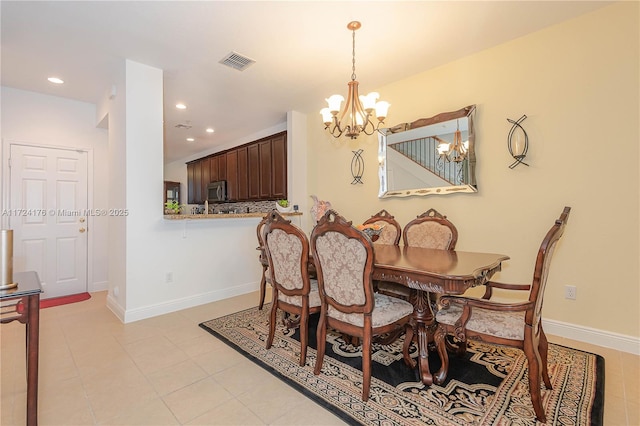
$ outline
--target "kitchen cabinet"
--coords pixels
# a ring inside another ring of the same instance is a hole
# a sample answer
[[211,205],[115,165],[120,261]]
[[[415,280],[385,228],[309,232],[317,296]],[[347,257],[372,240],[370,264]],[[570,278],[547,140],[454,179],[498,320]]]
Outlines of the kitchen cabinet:
[[248,160],[248,147],[244,146],[237,149],[238,163],[237,171],[238,179],[238,200],[245,200],[249,199],[249,192]]
[[194,204],[199,204],[203,202],[202,184],[202,163],[200,159],[194,163],[194,201],[193,199]]
[[271,155],[272,159],[271,180],[271,197],[277,199],[287,199],[287,159],[286,136],[286,132],[273,137],[271,140]]
[[187,204],[193,204],[195,199],[195,162],[187,163]]
[[238,150],[229,150],[225,155],[226,163],[227,199],[230,201],[239,201],[238,192]]
[[259,199],[267,199],[273,197],[272,190],[272,140],[270,139],[258,143],[259,159]]
[[222,180],[226,180],[226,154],[219,154],[209,158],[209,163],[210,177],[209,175],[210,182],[218,181]]
[[260,152],[258,144],[253,144],[247,147],[248,151],[248,164],[247,168],[248,180],[248,198],[251,200],[260,200]]
[[286,131],[239,147],[187,163],[187,192],[189,204],[203,204],[207,195],[207,187],[210,182],[222,180],[227,180],[227,200],[232,201],[250,201],[287,199],[287,148]]
[[211,181],[210,174],[210,157],[207,157],[200,160],[201,166],[201,180],[200,184],[201,188],[201,201],[198,203],[202,205],[208,196],[208,186]]

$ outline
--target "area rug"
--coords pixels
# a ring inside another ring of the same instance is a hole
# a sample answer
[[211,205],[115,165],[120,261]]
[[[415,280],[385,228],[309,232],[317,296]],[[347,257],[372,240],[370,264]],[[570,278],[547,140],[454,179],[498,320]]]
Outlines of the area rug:
[[[470,342],[466,354],[462,356],[451,355],[448,379],[443,385],[424,386],[419,380],[416,371],[406,367],[402,359],[402,339],[390,345],[374,344],[370,398],[366,403],[361,401],[362,381],[360,348],[347,343],[338,333],[327,333],[327,349],[321,374],[316,377],[313,373],[316,357],[315,329],[318,318],[315,314],[310,319],[310,346],[305,367],[298,366],[300,347],[297,330],[287,330],[279,319],[273,344],[270,350],[265,349],[268,326],[269,304],[262,311],[254,308],[201,323],[200,326],[251,360],[334,413],[349,424],[378,425],[535,425],[536,421],[528,390],[527,361],[520,350],[479,343]],[[549,369],[553,390],[543,389],[542,396],[548,424],[561,425],[601,425],[603,421],[604,395],[604,360],[601,356],[557,345],[551,344],[549,348]],[[430,365],[433,372],[440,366],[437,352],[430,354]],[[417,357],[417,348],[412,346],[411,355]]]

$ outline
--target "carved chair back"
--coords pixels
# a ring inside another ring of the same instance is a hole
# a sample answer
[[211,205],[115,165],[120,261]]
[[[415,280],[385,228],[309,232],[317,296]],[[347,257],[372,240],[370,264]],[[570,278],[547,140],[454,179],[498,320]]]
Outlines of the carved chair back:
[[418,216],[413,220],[406,224],[403,231],[403,237],[404,245],[407,246],[449,250],[454,250],[457,242],[458,234],[456,227],[444,216],[434,209],[429,210]]
[[[438,383],[442,383],[445,379],[448,362],[446,333],[452,334],[460,343],[457,349],[464,351],[467,340],[472,339],[485,341],[519,348],[523,350],[528,361],[529,379],[529,391],[537,420],[545,424],[546,420],[540,389],[540,378],[549,390],[552,386],[547,367],[548,341],[541,323],[541,312],[550,263],[557,243],[563,234],[571,208],[566,206],[560,216],[544,237],[537,254],[532,284],[509,284],[490,281],[486,283],[487,290],[481,299],[461,296],[444,296],[439,300],[443,307],[435,314],[438,326],[434,336],[442,362],[441,368],[433,379]],[[527,301],[511,303],[498,303],[490,300],[492,288],[511,290],[529,291],[529,297]]]
[[400,225],[390,213],[384,209],[372,216],[363,223],[365,225],[369,224],[380,225],[382,229],[378,238],[373,244],[388,244],[399,245],[402,232]]
[[264,227],[263,233],[266,256],[268,261],[271,283],[277,290],[280,298],[287,298],[287,296],[299,296],[308,295],[310,290],[310,283],[308,271],[309,253],[309,245],[308,240],[304,232],[274,210],[268,214]]
[[300,342],[301,346],[299,365],[304,366],[306,362],[306,356],[308,341],[308,320],[310,313],[320,312],[320,298],[315,280],[312,284],[309,274],[309,242],[304,232],[282,216],[274,209],[267,217],[262,234],[268,263],[268,272],[273,290],[272,304],[269,323],[269,333],[266,343],[266,349],[270,349],[274,339],[276,324],[277,310],[281,309],[285,312],[299,315]]
[[529,296],[529,301],[534,305],[532,309],[528,310],[525,315],[525,323],[533,328],[534,334],[537,334],[540,324],[544,293],[546,286],[550,264],[556,245],[562,236],[567,223],[571,208],[566,206],[562,213],[548,232],[542,242],[537,254],[534,270],[533,279]]
[[320,219],[311,234],[310,241],[311,249],[317,271],[319,292],[321,301],[321,314],[317,330],[317,356],[314,374],[320,375],[325,351],[327,328],[331,328],[361,339],[362,343],[363,401],[367,401],[369,397],[371,378],[371,349],[373,336],[384,334],[398,335],[398,330],[405,329],[407,338],[403,347],[403,357],[406,365],[413,365],[408,351],[413,330],[409,324],[413,309],[411,304],[402,300],[374,293],[372,278],[374,263],[373,243],[367,236],[352,226],[352,222],[348,221],[333,210],[328,210]]
[[352,226],[352,222],[348,221],[333,210],[328,210],[313,229],[311,236],[311,246],[318,277],[318,284],[323,304],[326,302],[329,315],[337,313],[351,314],[356,313],[360,314],[371,313],[374,306],[374,300],[372,278],[374,259],[372,242],[362,233]]

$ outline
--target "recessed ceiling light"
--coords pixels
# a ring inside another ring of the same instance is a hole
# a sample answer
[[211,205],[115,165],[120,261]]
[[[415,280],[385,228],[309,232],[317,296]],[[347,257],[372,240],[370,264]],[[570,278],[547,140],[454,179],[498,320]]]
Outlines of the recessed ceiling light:
[[187,108],[186,105],[182,104],[183,103],[178,103],[177,105],[176,103],[176,108],[181,109],[185,109]]
[[207,128],[206,131],[208,133],[214,133],[214,129],[212,128]]
[[193,142],[196,140],[193,138],[187,138],[186,140],[189,142]]
[[56,77],[49,77],[47,80],[52,83],[57,84],[62,84],[65,82],[61,79]]

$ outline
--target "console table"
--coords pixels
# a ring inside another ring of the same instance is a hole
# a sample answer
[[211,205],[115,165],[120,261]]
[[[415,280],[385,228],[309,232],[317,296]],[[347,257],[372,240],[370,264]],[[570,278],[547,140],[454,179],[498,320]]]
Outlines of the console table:
[[16,320],[26,325],[27,385],[27,426],[37,426],[38,375],[39,339],[39,322],[40,294],[42,290],[38,276],[36,272],[21,272],[13,274],[14,281],[18,283],[17,288],[0,291],[0,324],[5,324]]

